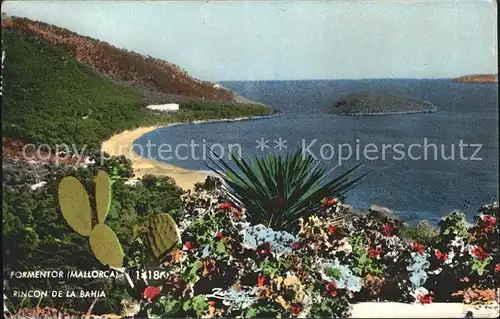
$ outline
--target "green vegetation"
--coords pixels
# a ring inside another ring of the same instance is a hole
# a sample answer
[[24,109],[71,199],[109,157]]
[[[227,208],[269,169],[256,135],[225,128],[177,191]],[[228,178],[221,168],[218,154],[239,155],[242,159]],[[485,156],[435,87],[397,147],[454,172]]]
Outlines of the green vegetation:
[[437,239],[440,232],[438,228],[432,225],[427,221],[424,220],[418,223],[417,225],[413,226],[406,224],[403,225],[401,231],[401,235],[406,238],[410,239],[414,241],[422,243],[425,245],[431,245],[435,243]]
[[172,251],[182,243],[179,230],[175,222],[169,214],[163,213],[159,213],[150,217],[150,218],[147,224],[147,230],[145,233],[146,240],[144,240],[147,244],[155,258],[160,264],[164,261],[166,255]]
[[237,104],[225,102],[203,101],[192,101],[181,105],[179,110],[183,111],[179,115],[181,119],[185,120],[190,119],[200,120],[210,118],[229,118],[246,117],[266,115],[271,115],[272,110],[265,106],[252,104]]
[[[3,167],[4,177],[2,190],[4,250],[3,248],[5,288],[7,295],[12,296],[11,289],[74,290],[106,290],[107,298],[98,301],[94,308],[95,313],[116,313],[120,311],[120,301],[128,295],[120,284],[107,279],[91,281],[78,279],[66,280],[62,283],[55,280],[30,280],[10,278],[10,271],[45,270],[54,269],[67,271],[76,270],[107,269],[93,255],[88,239],[73,231],[64,218],[58,207],[58,193],[59,183],[65,176],[71,176],[83,185],[91,203],[95,201],[94,185],[96,173],[101,169],[108,172],[119,171],[121,175],[114,177],[110,209],[106,219],[106,225],[114,231],[122,246],[125,255],[124,263],[129,263],[134,258],[135,246],[134,227],[157,212],[176,212],[181,206],[182,190],[176,186],[173,180],[167,177],[145,176],[140,184],[129,186],[123,182],[132,174],[130,162],[123,158],[113,158],[100,167],[95,165],[78,169],[62,166],[49,166],[34,168],[26,163],[10,161],[6,162]],[[69,309],[88,309],[89,304],[88,300],[78,298],[64,299],[50,298],[43,299],[43,305],[62,307]],[[33,191],[28,187],[37,181],[31,180],[35,176],[46,181],[46,185],[40,189]],[[38,300],[26,299],[23,306],[35,306]],[[21,299],[15,299],[11,302],[21,302]]]
[[215,172],[230,186],[229,194],[234,200],[248,211],[249,223],[256,224],[262,223],[273,229],[291,231],[299,227],[299,218],[305,218],[317,214],[326,203],[322,201],[337,197],[342,198],[348,190],[354,186],[365,174],[355,178],[351,178],[352,174],[360,165],[355,166],[335,178],[328,180],[329,174],[326,167],[315,166],[312,156],[303,157],[300,150],[293,155],[284,157],[280,155],[271,154],[264,158],[259,158],[249,161],[241,158],[233,153],[233,159],[237,169],[233,168],[229,163],[223,160],[219,162],[214,161],[215,167],[209,167]]
[[3,30],[3,42],[6,52],[4,75],[4,93],[2,109],[2,133],[7,136],[38,144],[45,143],[52,145],[65,143],[79,147],[87,144],[87,149],[98,149],[102,141],[118,132],[142,126],[193,120],[225,118],[268,114],[271,109],[261,106],[239,105],[207,101],[193,102],[183,105],[178,113],[169,115],[158,114],[146,109],[141,100],[141,94],[133,89],[122,87],[97,74],[87,66],[80,63],[66,50],[48,44],[41,40],[10,31]]
[[80,63],[64,50],[49,45],[39,40],[4,30],[3,38],[6,54],[4,76],[5,90],[2,111],[3,131],[4,135],[30,142],[51,144],[64,143],[97,147],[103,139],[118,131],[127,129],[142,124],[155,122],[155,118],[142,108],[140,95],[132,90],[119,87],[96,75],[87,67]]
[[[93,216],[89,198],[83,185],[75,178],[71,176],[63,178],[59,184],[58,193],[59,205],[63,216],[73,230],[85,237],[89,237],[89,244],[94,255],[104,266],[108,266],[116,268],[121,268],[123,264],[124,253],[120,243],[114,231],[103,223],[109,211],[111,202],[111,181],[105,171],[99,170],[95,179],[95,198],[96,216]],[[97,220],[98,224],[93,226],[92,219]]]

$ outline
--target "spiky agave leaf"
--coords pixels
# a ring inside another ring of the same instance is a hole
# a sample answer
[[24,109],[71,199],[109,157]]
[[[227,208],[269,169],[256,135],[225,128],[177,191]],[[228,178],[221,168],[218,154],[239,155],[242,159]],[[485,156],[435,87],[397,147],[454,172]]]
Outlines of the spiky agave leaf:
[[96,206],[98,222],[100,223],[104,223],[107,215],[109,211],[111,203],[111,181],[107,173],[103,170],[99,170],[95,178],[95,194]]
[[83,236],[89,236],[92,231],[92,212],[88,195],[82,184],[74,177],[69,176],[62,179],[58,187],[58,200],[62,215],[73,230]]
[[301,217],[306,218],[318,212],[321,207],[321,200],[326,197],[341,197],[359,181],[365,174],[355,178],[351,178],[352,173],[359,168],[361,164],[356,165],[339,176],[327,181],[330,172],[327,172],[325,167],[321,167],[319,163],[315,165],[312,156],[303,156],[300,150],[292,155],[288,154],[285,158],[278,155],[269,155],[263,158],[257,158],[252,161],[245,160],[236,154],[231,154],[236,167],[234,168],[222,159],[217,162],[212,160],[214,167],[206,165],[225,181],[228,187],[229,194],[232,199],[247,209],[247,217],[252,224],[262,223],[274,229],[279,229],[291,231],[297,228]]
[[94,228],[89,238],[90,247],[94,255],[99,262],[104,265],[115,268],[121,268],[123,264],[124,254],[122,247],[116,235],[113,230],[104,224],[97,224]]

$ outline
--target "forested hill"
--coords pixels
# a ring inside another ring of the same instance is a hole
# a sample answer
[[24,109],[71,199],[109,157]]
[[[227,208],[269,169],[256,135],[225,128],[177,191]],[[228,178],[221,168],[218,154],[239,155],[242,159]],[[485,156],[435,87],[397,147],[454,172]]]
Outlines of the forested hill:
[[[119,132],[137,127],[187,121],[262,115],[269,114],[270,109],[261,105],[237,103],[233,93],[194,79],[168,63],[120,50],[96,40],[89,39],[59,28],[23,19],[6,19],[1,22],[9,27],[2,29],[3,50],[5,54],[3,74],[2,136],[13,138],[7,145],[23,145],[16,142],[54,145],[58,144],[77,145],[97,150],[104,140]],[[171,102],[180,103],[180,111],[174,114],[166,115],[155,113],[145,108],[146,104],[161,104]],[[129,81],[139,81],[149,77],[162,85],[156,87],[143,83],[142,87],[130,85]],[[17,153],[13,150],[4,154]]]
[[25,18],[9,17],[2,19],[2,29],[14,31],[33,36],[46,41],[51,44],[63,47],[70,52],[78,61],[91,67],[95,70],[115,80],[130,81],[143,85],[164,93],[202,98],[212,100],[234,101],[235,97],[232,92],[219,88],[215,88],[212,83],[201,81],[192,77],[175,65],[168,62],[115,47],[108,43],[77,34],[69,30],[44,23],[30,20]]

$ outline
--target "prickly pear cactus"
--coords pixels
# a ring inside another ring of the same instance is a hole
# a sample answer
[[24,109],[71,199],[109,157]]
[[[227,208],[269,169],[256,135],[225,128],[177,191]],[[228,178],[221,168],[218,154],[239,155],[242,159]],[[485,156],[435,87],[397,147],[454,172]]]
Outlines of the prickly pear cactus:
[[150,217],[145,234],[149,246],[156,259],[160,262],[165,258],[167,254],[171,252],[181,244],[180,232],[175,222],[169,214],[163,213],[159,214],[156,214]]
[[104,224],[97,224],[92,231],[89,240],[90,246],[93,253],[99,262],[106,266],[117,268],[121,268],[123,264],[124,254],[122,247],[116,235],[113,230]]
[[60,183],[58,189],[58,198],[61,211],[63,216],[71,228],[82,236],[89,236],[92,231],[92,212],[88,195],[83,186],[75,177],[65,177]]
[[97,218],[99,223],[104,223],[107,215],[109,211],[111,203],[111,183],[110,179],[108,175],[105,171],[99,170],[95,179],[95,196],[96,202]]
[[89,243],[92,251],[97,260],[104,265],[119,269],[123,266],[124,253],[121,245],[116,235],[111,228],[104,224],[105,220],[110,208],[111,198],[111,183],[108,175],[105,171],[99,170],[95,180],[95,193],[97,216],[98,224],[92,229],[92,211],[88,194],[82,184],[75,177],[66,177],[60,182],[58,192],[59,203],[63,216],[71,227],[82,236],[89,237]]

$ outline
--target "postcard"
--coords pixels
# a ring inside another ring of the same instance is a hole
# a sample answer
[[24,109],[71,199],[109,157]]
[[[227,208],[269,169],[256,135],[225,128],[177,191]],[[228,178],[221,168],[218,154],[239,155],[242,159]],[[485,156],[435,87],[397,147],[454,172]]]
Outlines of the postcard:
[[499,133],[497,1],[485,0],[187,1],[109,1],[4,1],[2,8],[2,79],[3,315],[7,318],[493,318],[499,317],[500,273],[499,238]]

